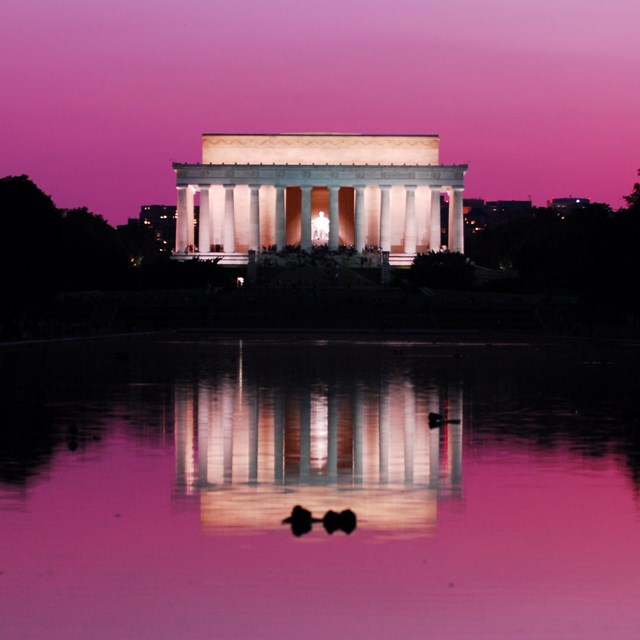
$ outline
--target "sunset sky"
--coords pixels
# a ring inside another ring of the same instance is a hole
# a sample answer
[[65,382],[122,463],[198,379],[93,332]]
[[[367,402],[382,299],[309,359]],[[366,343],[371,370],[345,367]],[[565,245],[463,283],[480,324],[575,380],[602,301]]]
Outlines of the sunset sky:
[[426,0],[273,0],[264,3],[257,0],[111,0],[4,0],[0,36],[0,175],[28,174],[61,207],[86,206],[115,224],[137,215],[141,204],[175,204],[175,180],[170,161],[199,162],[201,133],[340,132],[361,133],[440,134],[442,163],[469,163],[465,196],[492,199],[531,199],[541,206],[551,197],[584,196],[619,207],[632,188],[640,162],[640,51],[637,45],[640,5],[637,0],[451,0],[437,3]]

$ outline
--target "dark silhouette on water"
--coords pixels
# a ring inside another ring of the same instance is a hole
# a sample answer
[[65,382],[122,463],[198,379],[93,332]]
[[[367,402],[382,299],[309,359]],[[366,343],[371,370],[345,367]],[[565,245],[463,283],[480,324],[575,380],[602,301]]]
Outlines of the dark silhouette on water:
[[444,416],[438,413],[430,412],[428,416],[428,420],[429,428],[437,428],[443,425],[450,424],[459,424],[461,420],[457,419],[451,419],[445,420]]
[[291,528],[292,532],[295,536],[299,537],[311,531],[313,522],[321,522],[321,520],[313,518],[311,512],[297,504],[292,511],[291,516],[283,520],[281,524],[291,524]]
[[355,513],[352,510],[348,509],[338,513],[331,510],[326,513],[322,520],[325,529],[327,533],[332,534],[337,530],[341,530],[350,535],[355,529],[357,525],[357,518]]
[[350,535],[356,528],[357,524],[357,519],[356,515],[352,510],[348,509],[338,513],[330,509],[322,519],[314,518],[311,512],[297,504],[293,509],[291,515],[282,521],[282,524],[290,524],[292,533],[297,537],[299,537],[310,532],[314,523],[322,522],[323,526],[327,533],[331,535],[337,530],[341,530]]

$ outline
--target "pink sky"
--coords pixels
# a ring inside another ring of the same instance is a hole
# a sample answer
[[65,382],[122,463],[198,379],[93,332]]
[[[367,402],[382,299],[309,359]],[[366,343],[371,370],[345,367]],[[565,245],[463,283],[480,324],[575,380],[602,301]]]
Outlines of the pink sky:
[[137,215],[141,204],[175,204],[175,190],[170,161],[198,162],[200,158],[200,135],[204,132],[291,132],[436,133],[441,136],[441,160],[445,163],[470,163],[465,196],[492,199],[529,199],[539,206],[552,197],[583,196],[621,206],[621,196],[630,193],[640,162],[640,55],[637,44],[640,4],[635,0],[539,0],[525,4],[516,0],[451,0],[437,3],[424,0],[326,0],[312,4],[306,0],[180,0],[111,0],[4,0],[0,34],[0,175],[26,173],[62,207],[86,206],[115,224]]

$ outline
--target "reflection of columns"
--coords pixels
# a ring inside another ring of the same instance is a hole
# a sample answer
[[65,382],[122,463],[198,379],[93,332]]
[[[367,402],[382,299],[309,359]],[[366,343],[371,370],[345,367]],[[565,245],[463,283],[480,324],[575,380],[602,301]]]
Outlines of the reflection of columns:
[[327,395],[328,397],[328,472],[328,483],[334,483],[337,481],[338,469],[338,400],[335,387],[332,383],[328,389]]
[[300,482],[308,482],[310,478],[311,456],[310,417],[310,392],[306,389],[300,393],[300,434],[299,438],[300,446]]
[[439,457],[440,435],[440,428],[429,428],[429,487],[433,489],[438,487],[439,483]]
[[403,397],[404,403],[404,456],[405,474],[404,479],[406,484],[412,484],[414,477],[414,455],[416,410],[414,393],[410,382],[405,380]]
[[301,186],[301,225],[300,246],[302,250],[310,251],[312,246],[311,233],[311,186]]
[[210,195],[210,185],[200,185],[199,226],[199,231],[198,244],[199,252],[206,253],[210,251],[211,247],[211,218]]
[[256,483],[258,479],[258,435],[259,409],[258,388],[257,383],[251,390],[249,398],[249,432],[248,436],[249,440],[249,468],[248,481],[251,483]]
[[222,420],[223,442],[223,479],[225,484],[232,482],[233,450],[233,411],[234,393],[230,384],[223,390],[222,401]]
[[416,253],[417,227],[415,205],[415,185],[405,185],[406,198],[404,244],[404,252],[410,254]]
[[328,247],[329,251],[337,251],[339,246],[339,187],[333,186],[329,186],[329,232]]
[[389,392],[388,385],[384,382],[382,382],[379,401],[379,481],[382,485],[388,482],[389,462],[389,447],[390,419]]
[[249,185],[250,194],[249,213],[249,249],[258,252],[260,251],[260,235],[259,212],[259,185]]
[[198,413],[197,417],[198,433],[198,482],[199,486],[206,486],[208,483],[208,458],[209,448],[208,444],[210,427],[210,411],[209,388],[204,385],[200,385],[198,391]]
[[457,424],[450,424],[448,427],[448,466],[450,470],[450,477],[451,485],[455,487],[460,487],[462,482],[462,457],[463,409],[462,388],[458,387],[450,390],[448,414],[446,418],[461,421]]
[[354,186],[355,196],[355,209],[354,240],[355,250],[360,253],[364,251],[366,238],[366,222],[364,204],[364,186]]
[[176,387],[174,396],[175,406],[175,462],[176,466],[175,473],[177,486],[185,486],[187,483],[187,463],[189,452],[187,440],[187,406],[190,401],[190,399],[184,388]]
[[360,384],[356,384],[354,395],[353,420],[353,469],[354,483],[359,484],[363,484],[363,469],[364,447],[364,421],[363,398],[363,391]]
[[286,237],[286,224],[285,201],[285,188],[280,186],[276,186],[276,207],[275,211],[276,223],[276,247],[277,251],[283,251],[285,247]]
[[391,220],[390,197],[390,185],[380,185],[381,193],[380,226],[380,246],[382,251],[390,251],[391,245]]
[[430,251],[440,251],[441,247],[441,222],[440,199],[440,186],[431,185],[430,190],[430,213],[429,218],[430,222],[429,243],[429,247]]
[[285,419],[284,400],[281,387],[276,387],[274,391],[275,396],[274,399],[274,482],[279,485],[284,483],[284,431]]
[[175,251],[183,253],[186,252],[188,232],[187,229],[188,222],[187,217],[187,202],[189,194],[187,186],[177,186],[177,200],[176,223],[176,240]]
[[226,253],[231,253],[235,252],[235,219],[234,196],[234,189],[235,185],[231,184],[224,184],[225,194],[224,230],[223,246]]
[[453,188],[450,190],[449,205],[449,236],[448,247],[449,251],[463,253],[464,251],[464,229],[463,206],[463,188]]

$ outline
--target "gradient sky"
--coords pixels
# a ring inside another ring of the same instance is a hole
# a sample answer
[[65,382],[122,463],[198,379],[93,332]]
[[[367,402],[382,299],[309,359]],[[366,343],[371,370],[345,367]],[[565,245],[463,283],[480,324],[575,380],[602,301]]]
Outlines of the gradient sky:
[[465,196],[492,199],[531,199],[539,206],[552,197],[583,196],[621,207],[623,195],[630,193],[640,162],[640,52],[637,46],[640,3],[636,0],[451,0],[442,3],[425,0],[270,0],[110,0],[5,0],[0,32],[0,175],[27,174],[62,207],[86,206],[115,224],[137,215],[141,204],[175,204],[175,180],[170,161],[199,162],[201,132],[267,132],[439,133],[442,163],[469,163]]

